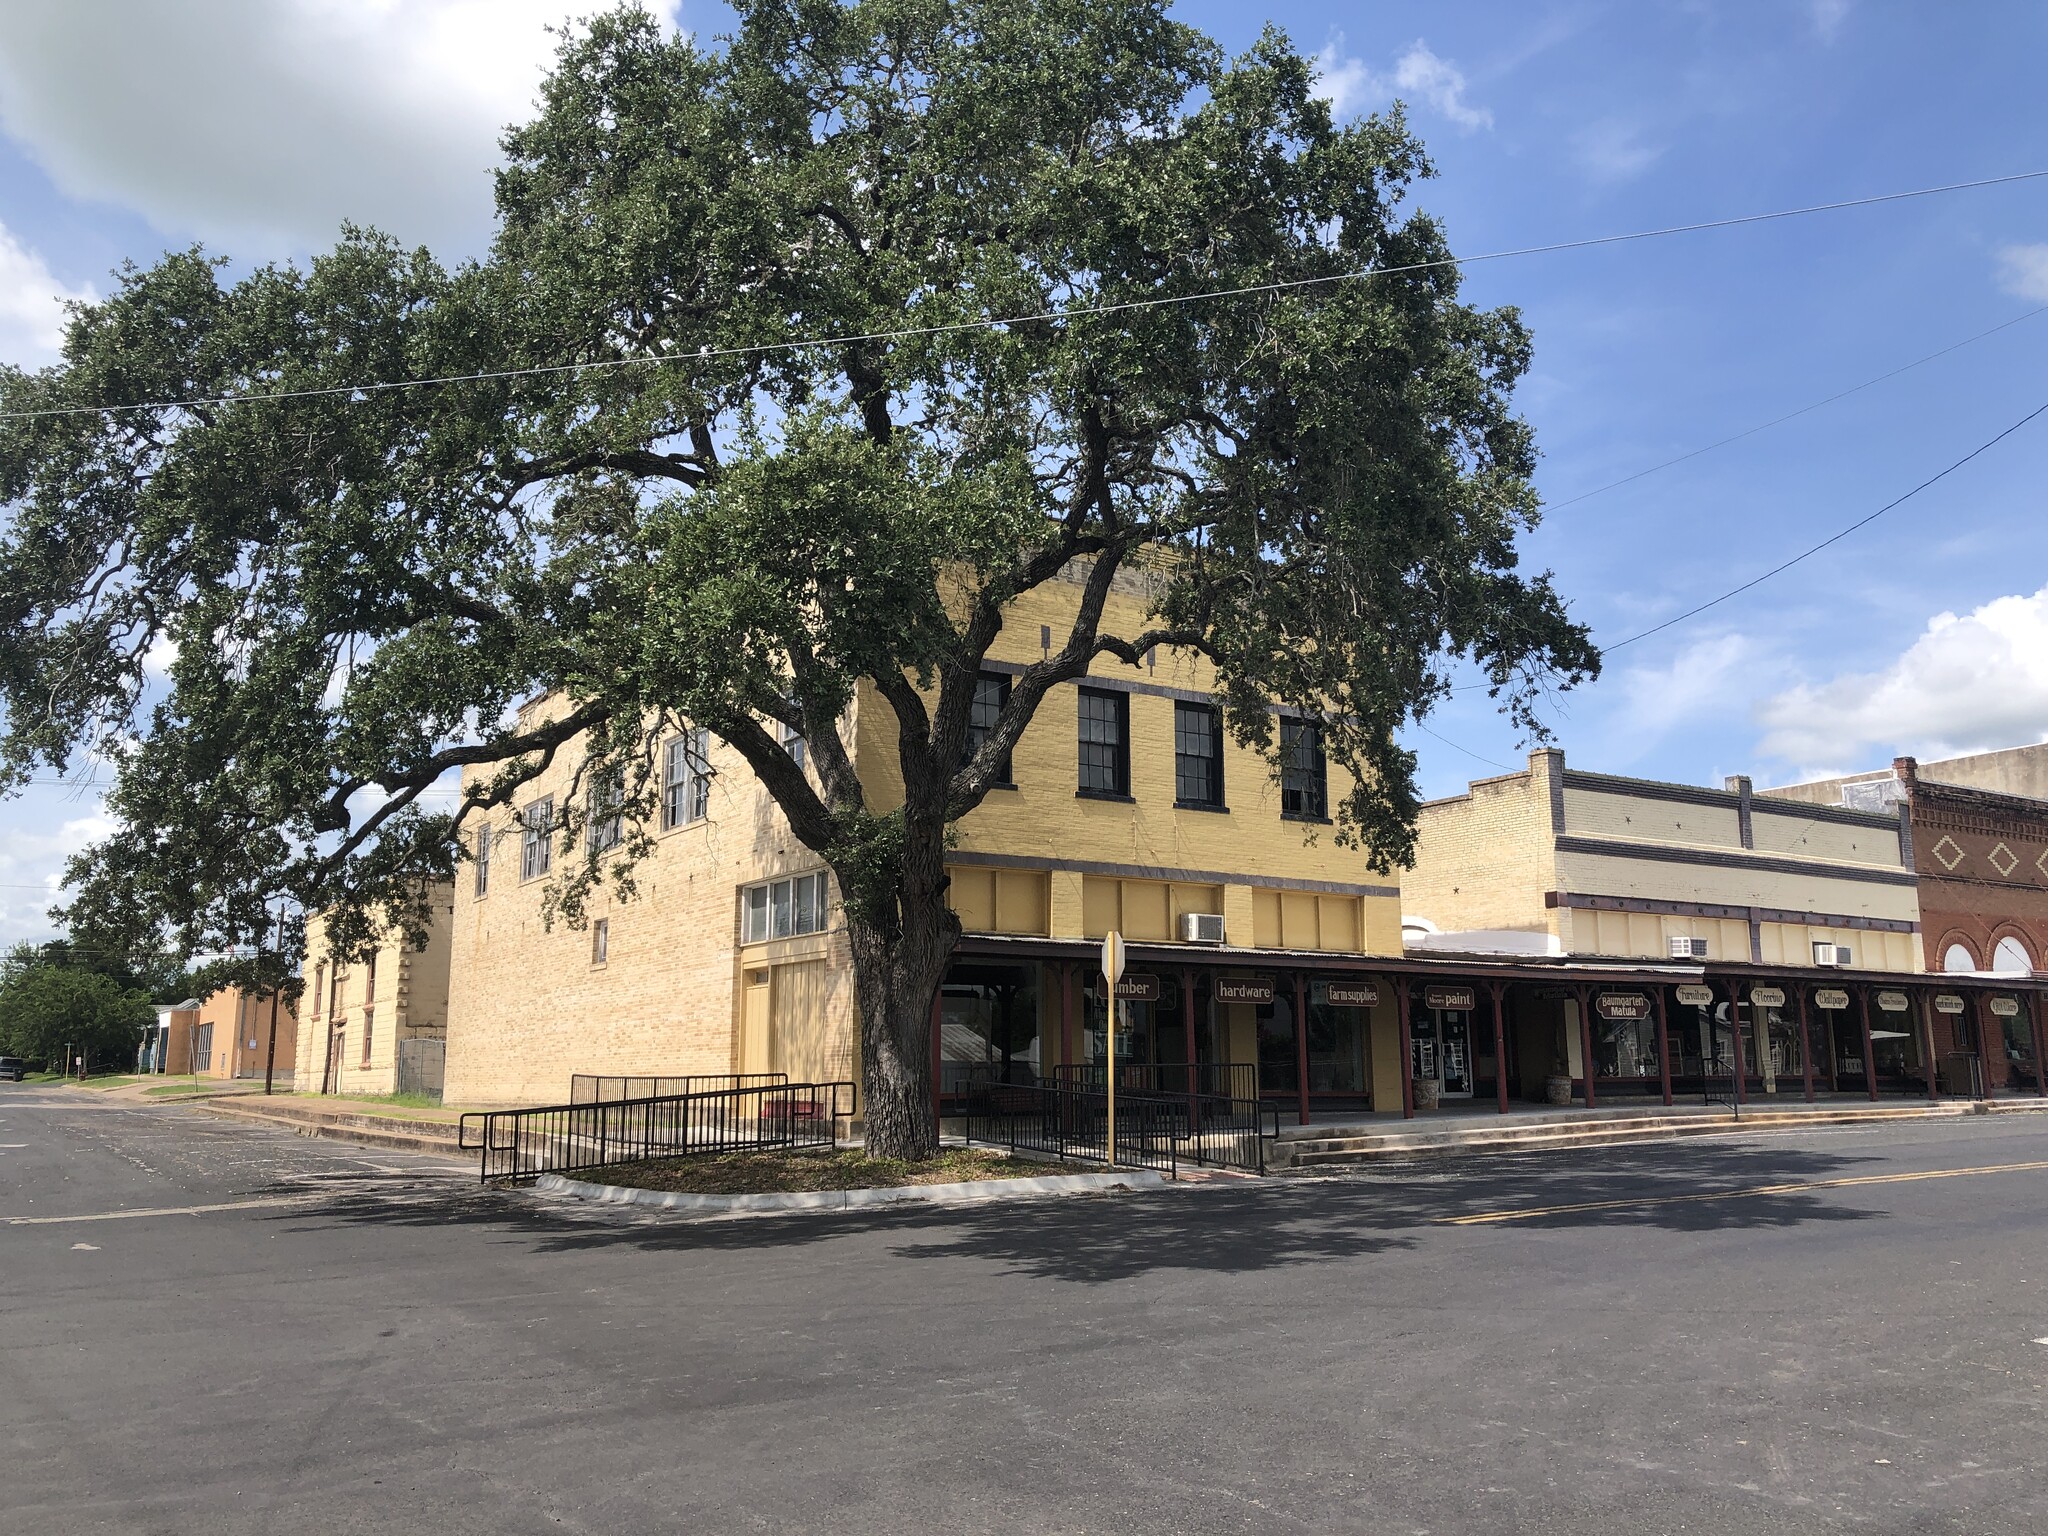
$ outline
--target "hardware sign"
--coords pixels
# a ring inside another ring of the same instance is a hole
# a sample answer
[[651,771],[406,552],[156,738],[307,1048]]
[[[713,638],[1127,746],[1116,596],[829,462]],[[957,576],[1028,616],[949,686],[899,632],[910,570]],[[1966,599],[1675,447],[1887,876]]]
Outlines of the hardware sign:
[[1217,1001],[1227,1003],[1272,1003],[1275,995],[1274,982],[1269,978],[1235,978],[1226,977],[1217,979],[1214,985],[1214,994]]

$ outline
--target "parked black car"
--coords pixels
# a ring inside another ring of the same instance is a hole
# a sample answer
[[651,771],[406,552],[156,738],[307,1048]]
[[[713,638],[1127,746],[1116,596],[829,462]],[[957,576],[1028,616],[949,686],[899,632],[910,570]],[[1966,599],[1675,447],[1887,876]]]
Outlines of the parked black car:
[[20,1058],[0,1055],[0,1080],[22,1081],[25,1073],[25,1062]]

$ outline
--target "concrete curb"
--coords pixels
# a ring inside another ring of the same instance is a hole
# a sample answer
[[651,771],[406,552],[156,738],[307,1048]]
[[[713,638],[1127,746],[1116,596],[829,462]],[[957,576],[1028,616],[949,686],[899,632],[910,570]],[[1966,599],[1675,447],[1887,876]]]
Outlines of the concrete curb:
[[1046,1176],[849,1190],[728,1195],[697,1194],[593,1184],[553,1174],[541,1175],[534,1186],[538,1191],[593,1202],[702,1213],[840,1210],[917,1203],[954,1204],[1051,1198],[1115,1189],[1151,1189],[1165,1186],[1165,1176],[1155,1171],[1135,1170],[1127,1172]]

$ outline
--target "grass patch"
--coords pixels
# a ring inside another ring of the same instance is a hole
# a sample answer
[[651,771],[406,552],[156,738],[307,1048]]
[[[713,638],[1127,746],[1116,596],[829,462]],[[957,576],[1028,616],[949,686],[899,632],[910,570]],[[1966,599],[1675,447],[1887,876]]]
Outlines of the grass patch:
[[871,1158],[857,1148],[824,1152],[737,1152],[618,1165],[576,1173],[573,1177],[588,1182],[665,1191],[710,1194],[739,1194],[849,1190],[1036,1176],[1059,1170],[984,1149],[945,1149],[933,1158],[917,1161]]
[[372,1094],[324,1094],[295,1092],[277,1094],[272,1096],[313,1103],[358,1107],[373,1111],[381,1107],[415,1110],[443,1110],[447,1107],[440,1101],[424,1095],[404,1093]]
[[197,1081],[173,1082],[150,1087],[143,1090],[143,1096],[152,1098],[186,1096],[197,1093],[210,1093],[234,1090],[236,1085],[226,1080],[201,1079]]

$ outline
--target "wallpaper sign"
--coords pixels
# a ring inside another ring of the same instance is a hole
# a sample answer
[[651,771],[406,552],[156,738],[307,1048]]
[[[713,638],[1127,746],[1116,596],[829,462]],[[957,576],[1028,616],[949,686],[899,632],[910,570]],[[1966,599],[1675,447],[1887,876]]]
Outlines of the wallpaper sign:
[[1845,990],[1824,988],[1815,990],[1814,1001],[1816,1008],[1826,1011],[1845,1011],[1850,1005],[1849,995]]

